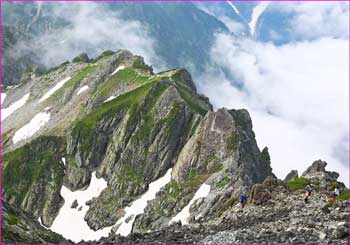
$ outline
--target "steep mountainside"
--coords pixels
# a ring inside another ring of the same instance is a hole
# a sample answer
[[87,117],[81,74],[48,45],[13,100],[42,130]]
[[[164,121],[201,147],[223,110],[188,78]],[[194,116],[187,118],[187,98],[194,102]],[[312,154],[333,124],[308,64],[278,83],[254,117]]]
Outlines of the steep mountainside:
[[[198,241],[225,228],[237,227],[237,219],[228,214],[241,213],[236,205],[240,193],[251,193],[252,206],[243,215],[256,211],[255,205],[268,205],[277,188],[283,188],[281,193],[302,188],[308,183],[312,183],[325,192],[335,184],[339,185],[347,199],[347,191],[336,181],[338,174],[325,171],[325,162],[317,162],[304,173],[301,179],[291,175],[288,188],[273,175],[267,147],[260,151],[256,142],[252,124],[248,111],[221,108],[215,112],[206,96],[198,94],[189,72],[184,69],[176,69],[154,74],[151,66],[145,64],[142,57],[136,56],[125,50],[114,52],[108,51],[91,60],[85,53],[75,57],[72,62],[66,62],[43,73],[28,71],[19,87],[7,89],[1,112],[3,148],[3,191],[5,222],[3,228],[4,242],[49,242],[58,243],[66,240],[103,242],[168,241],[164,234],[160,239],[152,237],[173,229],[184,230],[178,224],[189,225],[189,241]],[[207,233],[197,226],[205,223],[213,230]],[[27,233],[21,234],[25,229],[32,229],[37,232],[32,236]],[[223,224],[223,216],[232,221],[227,225]],[[298,195],[294,191],[291,200],[296,200]],[[197,232],[204,233],[200,236],[190,237]],[[267,212],[273,211],[266,207]]]
[[[44,74],[29,73],[25,82],[19,87],[8,91],[4,102],[3,117],[3,141],[5,154],[3,158],[4,188],[4,200],[10,204],[21,208],[36,218],[40,217],[44,225],[50,227],[64,205],[62,185],[73,191],[86,189],[94,175],[107,181],[108,185],[97,197],[89,201],[85,219],[90,227],[95,230],[114,225],[124,215],[126,206],[149,189],[149,185],[172,169],[171,181],[167,183],[141,218],[137,218],[135,229],[155,229],[154,224],[149,228],[149,218],[164,226],[188,203],[202,185],[212,186],[208,197],[197,211],[213,212],[212,203],[219,199],[226,200],[228,193],[235,195],[272,174],[269,162],[259,150],[256,143],[249,114],[244,110],[228,110],[224,109],[214,112],[207,98],[198,94],[189,73],[182,68],[154,74],[150,66],[145,65],[141,57],[133,56],[129,51],[120,51],[116,53],[107,52],[91,62],[85,55],[78,56],[72,63],[65,63]],[[161,204],[166,216],[154,211]]]
[[19,51],[15,48],[18,41],[26,42],[30,40],[31,36],[20,31],[16,27],[12,27],[4,25],[2,28],[2,33],[3,37],[2,44],[3,51],[2,56],[2,64],[3,82],[2,84],[6,85],[15,84],[19,82],[22,76],[22,73],[26,71],[26,69],[31,67],[35,62],[35,56],[34,52],[30,50],[24,51]]

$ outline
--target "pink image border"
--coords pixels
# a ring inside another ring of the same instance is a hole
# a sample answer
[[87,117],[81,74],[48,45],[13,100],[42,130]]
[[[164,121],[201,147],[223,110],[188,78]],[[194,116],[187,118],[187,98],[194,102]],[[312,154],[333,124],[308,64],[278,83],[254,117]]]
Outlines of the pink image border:
[[[228,2],[223,0],[194,0],[190,1],[186,0],[125,0],[103,0],[101,1],[95,0],[37,0],[0,0],[0,40],[1,38],[0,47],[0,92],[2,92],[2,44],[3,37],[2,22],[2,2]],[[2,199],[2,154],[3,150],[2,139],[2,123],[0,120],[0,186],[1,190],[0,197],[0,242],[2,245],[2,212],[3,208]],[[253,0],[248,0],[242,1],[230,1],[233,2],[260,2],[264,1],[275,2],[348,2],[349,11],[348,14],[348,26],[350,29],[350,20],[349,16],[350,10],[350,0],[288,0],[272,0],[274,1],[266,0],[255,1]],[[349,233],[348,242],[350,245],[350,204],[349,200],[347,204],[348,208],[348,225]],[[348,136],[350,140],[350,114],[348,110],[349,127]],[[350,86],[348,88],[348,94],[349,98],[348,100],[350,109]],[[349,65],[350,63],[350,55],[348,52],[349,58]],[[350,150],[349,152],[348,160],[350,159]],[[349,46],[350,51],[350,40],[348,40]],[[348,142],[348,150],[349,148],[350,142]],[[1,117],[1,109],[0,111],[0,119]],[[350,175],[350,167],[349,169],[349,177]],[[350,186],[350,181],[347,185]],[[350,164],[348,161],[348,166],[348,168]],[[348,84],[350,85],[350,79]],[[287,242],[282,244],[288,244]],[[350,72],[350,65],[349,70]]]

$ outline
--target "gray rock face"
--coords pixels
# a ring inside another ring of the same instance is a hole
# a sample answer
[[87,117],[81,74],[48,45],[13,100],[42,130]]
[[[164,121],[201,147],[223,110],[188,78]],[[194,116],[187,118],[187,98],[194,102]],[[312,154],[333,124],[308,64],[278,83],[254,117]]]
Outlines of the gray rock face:
[[313,162],[311,166],[302,174],[302,177],[308,178],[308,179],[321,182],[322,185],[326,185],[326,183],[336,182],[339,175],[337,172],[334,172],[326,171],[325,168],[327,165],[326,161],[318,160],[314,162]]
[[30,214],[3,201],[2,212],[2,243],[33,244],[50,243],[55,244],[64,243],[66,244],[73,242],[64,238],[60,235],[49,230],[40,225],[38,221]]
[[287,175],[284,180],[284,182],[288,182],[288,181],[293,179],[298,178],[298,171],[296,170],[291,170],[291,172],[287,174]]
[[36,139],[22,148],[18,149],[3,156],[3,172],[4,176],[3,183],[4,200],[10,204],[32,214],[36,218],[41,217],[43,224],[47,226],[51,225],[59,210],[63,204],[63,200],[60,194],[60,190],[64,173],[63,166],[60,160],[62,154],[61,150],[62,144],[62,138],[52,137],[40,137]]
[[136,232],[143,232],[167,226],[170,220],[187,205],[202,183],[208,183],[211,187],[210,193],[207,198],[198,200],[190,207],[191,215],[189,218],[190,222],[195,221],[199,216],[202,221],[207,221],[218,216],[232,203],[238,198],[239,193],[248,191],[253,184],[263,181],[267,176],[272,175],[267,148],[263,153],[257,147],[250,117],[246,110],[234,110],[220,109],[216,112],[209,111],[201,121],[192,137],[188,141],[182,149],[173,170],[172,177],[172,182],[167,185],[164,190],[160,192],[156,199],[149,204],[144,213],[136,218],[133,229]]

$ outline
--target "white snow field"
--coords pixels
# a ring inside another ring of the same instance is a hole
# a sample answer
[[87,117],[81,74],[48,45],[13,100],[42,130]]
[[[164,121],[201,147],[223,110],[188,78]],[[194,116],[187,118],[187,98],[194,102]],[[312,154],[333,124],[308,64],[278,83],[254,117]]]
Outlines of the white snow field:
[[[30,95],[31,94],[27,93],[20,99],[15,102],[14,102],[8,107],[4,109],[1,109],[1,121],[2,121],[12,114],[15,111],[24,105],[25,105]],[[3,98],[2,101],[3,103]],[[4,98],[5,100],[5,97]]]
[[48,98],[58,90],[68,81],[72,78],[70,77],[68,77],[64,79],[59,82],[47,92],[43,95],[39,101],[40,102],[42,102]]
[[[96,178],[95,172],[93,172],[91,181],[89,187],[85,190],[72,192],[63,185],[60,193],[65,201],[64,205],[60,210],[58,215],[51,226],[51,230],[62,235],[62,236],[75,242],[78,242],[82,240],[97,240],[103,237],[107,237],[114,225],[95,231],[89,228],[89,227],[84,219],[84,217],[89,207],[85,203],[93,198],[98,196],[101,192],[101,191],[107,187],[107,183],[105,180]],[[148,191],[137,200],[133,202],[131,206],[125,208],[125,215],[117,221],[116,225],[120,225],[116,233],[126,237],[131,232],[133,223],[137,215],[143,213],[149,201],[155,198],[157,192],[171,180],[171,175],[172,169],[169,169],[165,175],[154,182],[150,183]],[[75,199],[79,203],[77,208],[72,209],[71,206]],[[127,222],[126,221],[131,215],[133,218]],[[78,211],[78,207],[83,206],[82,207],[82,211]]]
[[108,102],[116,98],[116,96],[110,96],[109,98],[104,101],[104,103]]
[[204,198],[209,194],[210,190],[210,185],[204,183],[201,186],[196,192],[194,196],[190,202],[174,217],[173,217],[169,223],[170,224],[176,222],[181,221],[181,224],[184,225],[188,224],[188,218],[190,217],[190,213],[189,211],[191,206],[196,200],[200,198]]
[[44,225],[42,223],[41,218],[40,216],[37,220],[40,224],[41,226],[47,229],[49,229]]
[[118,71],[125,69],[125,66],[123,65],[119,66],[115,69],[117,70],[114,70],[112,74],[111,75],[111,76],[115,75]]
[[[99,196],[102,190],[107,187],[107,182],[102,178],[98,179],[96,176],[96,172],[93,171],[91,181],[89,187],[85,190],[78,190],[73,192],[64,186],[63,185],[60,192],[63,199],[64,197],[65,202],[60,210],[58,215],[55,219],[50,229],[57,233],[61,234],[62,236],[75,242],[78,242],[82,240],[97,240],[104,236],[107,237],[113,226],[109,227],[96,231],[90,229],[85,220],[84,221],[84,217],[89,207],[85,203],[95,197]],[[78,203],[78,207],[74,209],[70,208],[75,199]],[[82,210],[78,212],[78,208],[82,205]]]
[[1,103],[2,105],[6,97],[6,93],[1,93]]
[[240,15],[239,11],[234,4],[229,1],[226,2],[231,6],[231,7],[237,15]]
[[48,112],[40,112],[34,116],[29,123],[24,126],[15,132],[15,133],[12,139],[14,145],[15,144],[18,142],[28,138],[32,136],[42,127],[50,120],[50,113]]
[[89,89],[89,86],[86,85],[82,87],[82,89],[81,87],[77,93],[77,95],[78,95]]
[[263,13],[270,3],[271,2],[260,2],[253,10],[250,23],[249,22],[250,32],[253,37],[256,31],[256,25],[258,21],[258,20],[262,13]]
[[[120,225],[116,233],[122,235],[122,236],[126,236],[130,234],[132,229],[133,223],[137,215],[143,213],[149,201],[153,200],[156,196],[156,193],[163,187],[168,183],[170,182],[171,178],[172,169],[170,168],[164,176],[155,181],[151,183],[150,183],[148,191],[142,195],[139,199],[134,201],[130,207],[126,207],[125,210],[125,215],[115,224],[117,225],[121,224]],[[129,219],[128,218],[130,219],[128,222],[125,221]],[[133,217],[131,219],[129,217]]]

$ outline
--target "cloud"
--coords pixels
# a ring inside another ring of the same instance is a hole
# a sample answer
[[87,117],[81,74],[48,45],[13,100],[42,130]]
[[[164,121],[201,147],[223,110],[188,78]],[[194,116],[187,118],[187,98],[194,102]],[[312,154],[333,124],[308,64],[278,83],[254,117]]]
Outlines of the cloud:
[[[208,70],[207,74],[196,79],[204,84],[200,86],[200,91],[208,95],[216,108],[222,107],[235,108],[247,108],[251,114],[259,147],[268,146],[270,150],[273,170],[278,177],[283,178],[292,169],[298,169],[300,173],[315,160],[324,158],[329,164],[328,169],[338,171],[341,175],[341,180],[348,182],[348,113],[349,49],[347,40],[330,38],[326,38],[277,46],[270,43],[262,43],[246,38],[236,38],[227,34],[217,34],[216,40],[211,50],[212,61],[221,69]],[[232,77],[243,86],[238,89],[228,77]]]
[[[83,52],[87,52],[91,56],[95,56],[108,49],[115,50],[123,48],[131,51],[135,54],[143,56],[148,63],[155,64],[162,64],[160,58],[156,55],[154,46],[156,45],[155,40],[151,38],[147,30],[147,25],[141,23],[137,21],[126,21],[121,18],[118,12],[108,10],[104,5],[89,2],[87,3],[62,3],[56,4],[50,8],[46,8],[47,12],[41,11],[43,16],[53,16],[69,24],[63,27],[43,34],[34,38],[31,43],[23,43],[18,48],[37,50],[40,54],[40,62],[48,66],[56,65],[70,59]],[[53,3],[47,3],[48,6]]]
[[288,3],[275,3],[271,5],[273,10],[292,15],[289,21],[289,29],[293,34],[303,38],[315,39],[324,36],[347,39],[349,36],[348,32],[349,28],[349,3],[345,2],[302,2],[304,3],[296,2],[292,2]]

